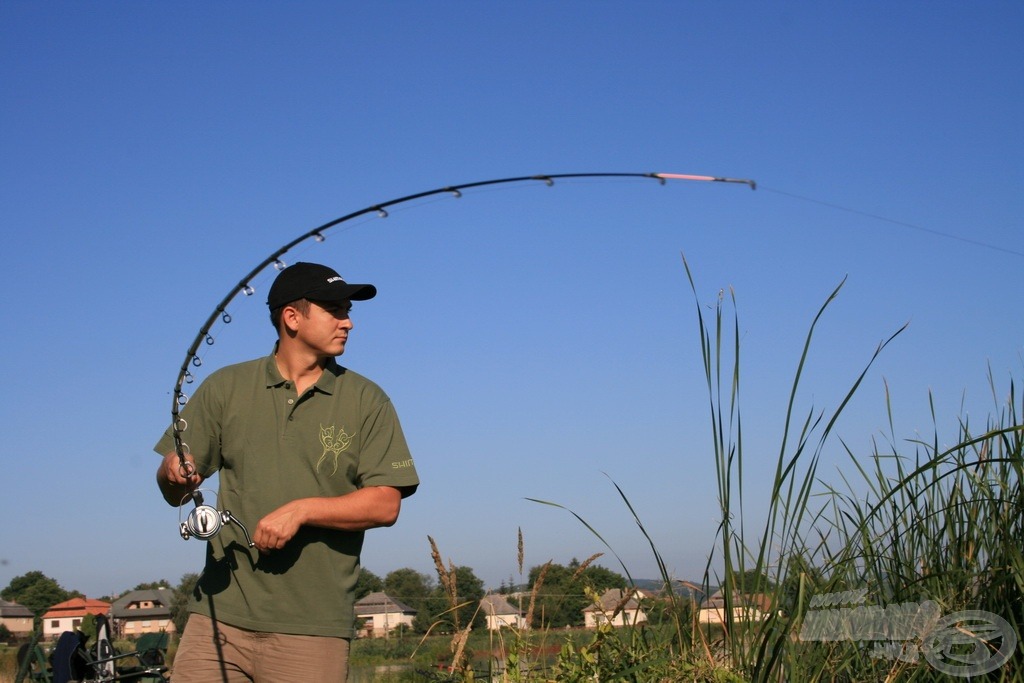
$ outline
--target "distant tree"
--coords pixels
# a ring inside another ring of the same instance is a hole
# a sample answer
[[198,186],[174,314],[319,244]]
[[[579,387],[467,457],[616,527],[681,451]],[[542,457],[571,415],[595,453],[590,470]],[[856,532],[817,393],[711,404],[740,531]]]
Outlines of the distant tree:
[[587,587],[599,593],[602,593],[607,590],[612,588],[625,589],[628,584],[626,579],[618,573],[596,564],[592,564],[582,571],[577,580]]
[[[585,566],[574,558],[568,566],[549,564],[538,592],[531,626],[535,628],[575,626],[582,625],[584,620],[583,611],[591,602],[586,593],[587,588],[599,594],[611,588],[626,588],[627,580],[619,574],[598,565],[591,564]],[[530,569],[528,587],[532,591],[539,578],[543,567],[537,566]]]
[[433,590],[430,602],[431,609],[435,614],[434,620],[443,623],[445,631],[452,631],[458,623],[458,628],[463,629],[470,624],[475,629],[483,628],[485,616],[479,608],[481,600],[485,594],[483,581],[477,577],[471,567],[457,566],[455,572],[456,605],[452,604],[451,598],[444,587],[439,585]]
[[398,600],[418,611],[414,623],[414,629],[420,632],[426,631],[433,622],[438,611],[436,601],[436,596],[432,596],[434,583],[430,576],[409,568],[402,568],[391,572],[385,576],[383,590],[388,596]]
[[749,569],[742,572],[738,572],[734,575],[735,589],[747,594],[756,593],[771,593],[776,587],[773,581],[768,577],[766,573],[757,569]]
[[189,615],[189,606],[191,599],[191,595],[196,589],[199,579],[199,574],[195,573],[187,573],[181,577],[178,587],[175,588],[170,606],[170,616],[179,634],[183,632]]
[[135,586],[131,591],[148,590],[152,590],[164,588],[172,588],[171,584],[165,579],[161,579],[155,582],[141,583]]
[[530,569],[528,576],[528,587],[532,592],[540,580],[541,582],[536,591],[532,628],[558,628],[582,623],[582,610],[587,604],[581,587],[572,585],[573,570],[563,565],[551,563],[544,571],[544,566],[536,566]]
[[96,616],[92,614],[88,614],[83,617],[77,629],[79,631],[84,634],[87,640],[93,640],[96,636],[97,631],[96,620]]
[[382,591],[384,586],[383,580],[378,576],[365,568],[362,568],[355,586],[355,599],[358,600],[373,592]]
[[8,586],[0,592],[0,598],[9,601],[16,602],[32,611],[38,621],[47,610],[54,605],[82,594],[65,590],[53,579],[45,575],[40,571],[31,571],[23,575],[13,578]]
[[819,586],[825,584],[822,571],[813,565],[803,555],[795,554],[788,559],[786,567],[786,574],[780,586],[779,595],[780,604],[776,607],[790,615],[795,615],[801,610],[806,610],[809,600],[818,592]]
[[11,644],[15,638],[13,634],[5,624],[0,623],[0,642]]

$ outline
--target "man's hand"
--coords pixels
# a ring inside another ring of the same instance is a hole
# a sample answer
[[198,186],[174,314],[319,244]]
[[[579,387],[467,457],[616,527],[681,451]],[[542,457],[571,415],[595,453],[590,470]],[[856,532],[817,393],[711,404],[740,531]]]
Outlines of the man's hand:
[[157,472],[157,481],[165,500],[173,506],[180,506],[187,496],[201,484],[204,478],[197,472],[193,457],[185,454],[185,458],[188,468],[184,467],[177,453],[173,451],[165,455]]
[[260,520],[253,535],[253,543],[263,553],[282,548],[295,536],[303,525],[348,531],[363,531],[377,527],[390,526],[397,520],[401,505],[401,492],[397,488],[386,486],[362,488],[354,492],[334,497],[318,497],[293,500],[272,511]]
[[253,536],[253,541],[256,547],[260,552],[265,554],[272,550],[277,550],[283,548],[287,542],[291,540],[305,521],[302,512],[302,499],[289,502],[273,511],[260,520]]

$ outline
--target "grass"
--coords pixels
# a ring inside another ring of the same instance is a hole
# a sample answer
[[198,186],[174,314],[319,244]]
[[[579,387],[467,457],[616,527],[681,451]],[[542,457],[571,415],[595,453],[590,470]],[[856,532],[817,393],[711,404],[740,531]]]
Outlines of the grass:
[[[460,605],[453,563],[444,564],[431,538],[434,562],[456,626],[454,637],[427,636],[386,643],[356,641],[352,662],[412,662],[410,671],[386,674],[391,681],[498,681],[516,683],[619,681],[651,682],[842,681],[1024,680],[1024,656],[1017,640],[1024,622],[1024,444],[1023,405],[1012,378],[1004,389],[989,371],[993,410],[981,425],[960,419],[953,447],[942,447],[932,401],[933,437],[902,440],[897,436],[890,397],[886,394],[888,433],[873,440],[872,452],[862,453],[834,435],[836,425],[875,361],[903,329],[880,343],[835,407],[797,412],[798,396],[814,333],[843,284],[830,293],[809,326],[789,394],[767,509],[747,517],[744,438],[741,406],[740,331],[733,294],[720,296],[712,318],[705,317],[687,264],[697,312],[720,509],[716,544],[703,576],[704,589],[721,586],[725,602],[722,625],[701,624],[694,605],[670,590],[657,607],[661,619],[637,626],[568,631],[541,628],[481,633],[458,621]],[[627,513],[649,544],[665,586],[676,584],[625,492],[612,481]],[[819,475],[820,460],[836,443],[846,465],[832,482]],[[760,595],[769,606],[763,619],[743,619],[746,595]],[[615,552],[582,516],[559,503],[536,501],[570,513],[617,559]],[[535,580],[528,610],[531,615],[546,574],[543,568]],[[519,534],[519,576],[523,576],[523,539]],[[0,656],[0,673],[10,667]]]
[[[787,401],[783,433],[775,459],[768,508],[749,517],[766,520],[756,525],[747,522],[744,439],[741,407],[740,334],[733,295],[721,295],[710,319],[696,300],[720,508],[717,542],[704,574],[705,591],[720,585],[725,602],[722,626],[703,625],[672,591],[665,595],[667,620],[659,626],[600,627],[584,636],[524,631],[507,635],[506,665],[494,681],[926,681],[963,678],[1005,681],[1024,680],[1024,659],[1016,642],[1024,621],[1024,494],[1021,490],[1024,432],[1014,381],[1004,390],[989,372],[994,412],[980,427],[961,419],[954,447],[941,447],[937,423],[932,439],[899,440],[888,395],[889,434],[873,440],[873,452],[862,454],[834,435],[835,427],[875,361],[903,329],[882,340],[835,407],[797,412],[798,395],[815,331],[842,288],[842,282],[828,296],[809,326]],[[675,582],[624,491],[613,483],[626,510],[648,542],[666,586]],[[831,483],[818,474],[819,464],[836,442],[847,464]],[[530,656],[537,642],[561,641],[557,657],[545,665]],[[744,619],[747,597],[753,593],[770,605],[762,619]],[[569,512],[617,558],[614,551],[582,516],[558,503],[537,501]],[[478,674],[466,664],[453,670],[446,680],[471,682]],[[691,273],[684,260],[694,298],[698,299]]]

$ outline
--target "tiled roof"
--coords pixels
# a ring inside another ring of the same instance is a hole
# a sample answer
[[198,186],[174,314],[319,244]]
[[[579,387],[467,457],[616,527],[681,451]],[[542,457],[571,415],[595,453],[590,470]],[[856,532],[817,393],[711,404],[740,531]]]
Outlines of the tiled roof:
[[[754,607],[763,610],[771,609],[771,597],[765,594],[741,594],[737,592],[733,594],[732,603],[734,608],[748,607]],[[715,609],[724,608],[725,604],[725,596],[723,592],[719,590],[701,603],[700,609]]]
[[636,590],[631,590],[628,594],[628,599],[624,600],[626,594],[620,589],[610,589],[601,595],[599,604],[593,604],[584,609],[584,611],[594,611],[611,612],[617,609],[628,610],[635,610],[639,608],[639,604],[635,598],[636,594]]
[[509,603],[505,597],[499,594],[487,594],[481,600],[481,606],[485,615],[490,616],[515,615],[522,615],[523,612]]
[[416,610],[388,596],[382,592],[373,592],[357,601],[354,606],[356,615],[360,617],[373,614],[392,613],[417,614]]
[[14,602],[11,602],[0,599],[0,617],[12,618],[25,617],[34,617],[33,613],[28,608]]
[[105,601],[78,597],[52,606],[43,616],[44,619],[54,619],[64,617],[70,617],[85,616],[89,614],[98,615],[104,615],[109,612],[111,605]]
[[[111,615],[117,618],[152,618],[161,617],[170,618],[170,603],[173,597],[173,591],[169,589],[147,589],[132,591],[114,601],[111,606]],[[145,602],[151,602],[155,605],[150,608],[131,607]]]

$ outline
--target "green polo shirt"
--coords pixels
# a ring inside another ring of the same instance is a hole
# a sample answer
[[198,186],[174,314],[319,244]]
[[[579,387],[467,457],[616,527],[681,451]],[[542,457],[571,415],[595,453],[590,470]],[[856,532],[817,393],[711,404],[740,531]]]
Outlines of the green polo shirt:
[[[217,509],[230,511],[252,533],[261,517],[296,498],[341,496],[367,486],[415,487],[420,483],[397,416],[390,399],[376,384],[330,360],[317,384],[298,397],[293,383],[280,376],[273,355],[216,370],[197,390],[181,413],[188,425],[182,435],[204,477],[220,471]],[[190,609],[238,627],[258,631],[353,638],[353,589],[359,573],[359,559],[364,533],[304,527],[284,548],[264,555],[246,547],[243,534],[236,524],[227,524],[208,544],[206,564]],[[175,450],[170,428],[154,448],[162,455]]]

